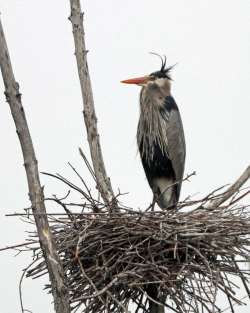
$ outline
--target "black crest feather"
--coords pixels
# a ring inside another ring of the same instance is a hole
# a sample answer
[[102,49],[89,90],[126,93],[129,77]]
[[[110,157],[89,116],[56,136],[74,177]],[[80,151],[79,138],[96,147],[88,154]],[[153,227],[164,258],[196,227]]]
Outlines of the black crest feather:
[[149,52],[154,55],[155,55],[160,58],[161,62],[161,66],[160,70],[152,73],[149,75],[155,76],[159,78],[168,78],[170,81],[171,79],[170,75],[169,75],[171,71],[175,65],[169,66],[171,67],[166,67],[166,61],[167,59],[165,55],[163,55],[163,57],[157,53],[153,52]]

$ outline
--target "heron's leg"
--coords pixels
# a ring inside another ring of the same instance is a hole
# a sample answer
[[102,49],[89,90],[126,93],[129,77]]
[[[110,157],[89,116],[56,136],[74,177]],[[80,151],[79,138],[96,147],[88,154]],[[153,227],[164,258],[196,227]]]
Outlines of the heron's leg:
[[153,196],[152,202],[149,207],[145,210],[145,212],[150,211],[148,210],[154,211],[155,204],[157,201],[157,197],[154,193]]
[[157,201],[157,197],[154,193],[153,195],[152,204],[151,211],[154,211],[154,208]]

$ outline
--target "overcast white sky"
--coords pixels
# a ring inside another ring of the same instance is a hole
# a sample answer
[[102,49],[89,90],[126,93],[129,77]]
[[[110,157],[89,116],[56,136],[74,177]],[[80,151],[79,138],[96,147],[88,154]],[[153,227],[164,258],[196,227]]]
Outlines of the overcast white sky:
[[[179,62],[173,71],[173,94],[181,111],[186,137],[187,151],[186,174],[196,170],[197,176],[183,186],[182,197],[199,192],[204,194],[219,186],[234,181],[250,162],[249,124],[250,114],[250,4],[249,0],[175,0],[129,0],[125,1],[113,0],[85,0],[84,5],[87,46],[89,50],[89,63],[106,167],[115,189],[120,188],[122,192],[130,192],[124,199],[125,204],[145,208],[151,199],[151,192],[147,184],[137,152],[135,137],[138,117],[138,87],[121,85],[119,80],[149,73],[159,69],[159,60],[147,52],[152,51],[167,55],[169,65]],[[83,122],[81,97],[75,62],[71,25],[67,18],[69,14],[69,1],[63,0],[0,0],[0,12],[10,52],[16,78],[20,85],[24,104],[38,159],[40,170],[62,173],[76,180],[66,163],[70,160],[83,174],[88,175],[77,152],[80,145],[88,154],[88,148]],[[10,113],[3,94],[4,88],[0,78],[0,142],[2,146],[0,164],[0,230],[0,247],[24,241],[26,225],[15,218],[5,218],[5,214],[14,212],[29,206],[29,202],[21,152]],[[14,258],[12,252],[0,254],[0,285],[1,313],[19,312],[18,283],[22,270],[30,261],[28,254]],[[43,280],[35,282],[25,279],[23,292],[25,307],[35,313],[53,312],[51,298],[42,292]],[[60,185],[42,177],[46,194],[57,193],[62,196],[66,189]],[[238,308],[236,312],[247,313],[250,307],[248,303],[248,307]]]

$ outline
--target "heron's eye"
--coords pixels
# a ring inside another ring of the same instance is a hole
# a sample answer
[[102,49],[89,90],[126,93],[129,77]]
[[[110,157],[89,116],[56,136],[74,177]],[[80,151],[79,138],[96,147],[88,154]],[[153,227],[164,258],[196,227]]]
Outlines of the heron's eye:
[[151,75],[149,77],[151,81],[153,81],[157,78],[155,76]]

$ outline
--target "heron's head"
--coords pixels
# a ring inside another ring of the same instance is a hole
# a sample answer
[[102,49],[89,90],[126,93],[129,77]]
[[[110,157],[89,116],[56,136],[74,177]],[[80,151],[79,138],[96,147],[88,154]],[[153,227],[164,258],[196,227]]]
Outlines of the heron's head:
[[164,95],[170,95],[171,79],[170,72],[174,66],[166,67],[166,57],[162,58],[162,57],[158,55],[161,59],[162,64],[160,70],[145,76],[134,78],[121,81],[122,83],[131,84],[135,84],[139,86],[142,86],[144,90],[148,92],[148,91],[152,92],[156,91],[157,92],[161,91]]

